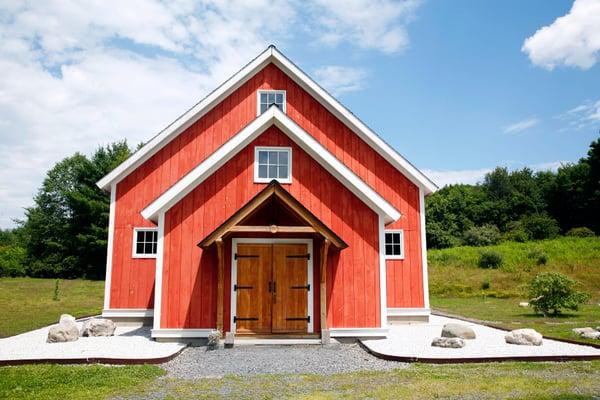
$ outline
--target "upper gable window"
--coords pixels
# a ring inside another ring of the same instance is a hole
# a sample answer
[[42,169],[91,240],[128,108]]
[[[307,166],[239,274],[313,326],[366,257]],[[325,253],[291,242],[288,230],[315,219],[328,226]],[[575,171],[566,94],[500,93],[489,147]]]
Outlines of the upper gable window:
[[267,183],[273,180],[277,180],[281,183],[291,183],[291,163],[292,165],[291,151],[291,147],[255,147],[255,169],[254,167],[255,182],[260,183]]
[[386,259],[404,259],[404,239],[403,230],[385,230],[385,253]]
[[156,258],[157,250],[158,233],[158,229],[154,228],[134,228],[133,243],[133,252],[132,254],[133,258]]
[[257,115],[261,115],[263,113],[272,105],[277,106],[281,111],[286,112],[286,92],[283,90],[258,90]]

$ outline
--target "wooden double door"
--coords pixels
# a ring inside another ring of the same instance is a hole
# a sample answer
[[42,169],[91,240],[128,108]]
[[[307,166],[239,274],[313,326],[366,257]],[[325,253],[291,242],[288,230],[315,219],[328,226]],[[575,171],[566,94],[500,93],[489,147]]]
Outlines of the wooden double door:
[[312,289],[308,280],[308,264],[310,257],[307,244],[259,244],[239,243],[234,257],[237,263],[237,281],[234,287],[236,298],[236,310],[234,318],[237,334],[256,334],[307,333],[309,324],[308,296],[312,294]]

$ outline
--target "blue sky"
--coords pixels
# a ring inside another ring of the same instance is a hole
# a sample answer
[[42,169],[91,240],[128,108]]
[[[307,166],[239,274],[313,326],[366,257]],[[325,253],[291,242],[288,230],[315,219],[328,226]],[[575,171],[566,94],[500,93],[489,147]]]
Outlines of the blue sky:
[[494,166],[555,168],[562,162],[573,162],[584,155],[590,142],[598,137],[600,126],[600,0],[555,1],[369,0],[201,0],[139,0],[109,4],[87,0],[69,2],[50,0],[44,2],[10,1],[0,3],[0,174],[0,228],[13,226],[12,218],[21,218],[49,167],[76,151],[88,154],[100,145],[126,137],[132,145],[148,139],[265,48],[272,42],[394,147],[439,184],[479,181]]

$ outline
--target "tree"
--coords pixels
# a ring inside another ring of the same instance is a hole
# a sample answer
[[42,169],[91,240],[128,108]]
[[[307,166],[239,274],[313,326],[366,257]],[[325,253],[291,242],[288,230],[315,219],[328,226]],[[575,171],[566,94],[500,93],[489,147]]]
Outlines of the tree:
[[544,272],[537,275],[531,282],[529,288],[529,293],[531,298],[530,303],[536,312],[542,312],[546,317],[549,313],[556,315],[560,313],[563,308],[573,310],[577,310],[580,305],[586,302],[590,299],[590,295],[582,292],[577,292],[575,288],[576,282],[564,275],[556,272]]

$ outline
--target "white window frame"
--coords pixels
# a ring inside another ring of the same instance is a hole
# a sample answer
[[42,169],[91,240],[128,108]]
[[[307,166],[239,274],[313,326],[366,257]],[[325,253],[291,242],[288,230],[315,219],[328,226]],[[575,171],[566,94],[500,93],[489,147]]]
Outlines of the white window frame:
[[[254,183],[269,183],[274,179],[283,184],[292,184],[292,147],[264,146],[256,146],[254,153]],[[259,178],[259,151],[286,151],[288,154],[288,179],[268,178]]]
[[[135,226],[133,230],[132,251],[132,258],[142,258],[144,259],[157,258],[158,248],[158,228],[136,227]],[[137,251],[137,235],[138,231],[153,231],[157,232],[157,253],[153,254],[138,254]]]
[[[391,229],[389,230],[384,230],[384,235],[383,239],[384,243],[384,251],[385,259],[388,260],[403,260],[405,257],[405,243],[404,230],[400,229]],[[387,243],[385,240],[385,234],[387,234],[388,233],[400,233],[401,241],[400,239],[401,253],[400,255],[387,255],[386,248]]]
[[286,90],[258,90],[257,93],[257,108],[256,115],[259,116],[261,115],[261,111],[260,108],[261,104],[260,97],[262,93],[266,93],[283,94],[283,102],[281,111],[286,114]]

